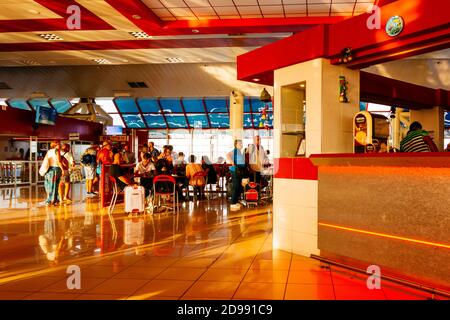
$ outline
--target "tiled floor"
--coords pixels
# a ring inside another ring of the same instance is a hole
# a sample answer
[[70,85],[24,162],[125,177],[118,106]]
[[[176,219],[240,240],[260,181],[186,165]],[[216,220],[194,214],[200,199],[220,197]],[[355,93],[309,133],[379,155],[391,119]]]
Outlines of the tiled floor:
[[[325,299],[430,299],[430,294],[383,281],[381,290],[367,290],[365,276],[324,264],[316,260],[272,249],[272,216],[267,208],[245,209],[238,212],[230,212],[225,200],[221,199],[187,204],[181,207],[179,215],[159,214],[129,218],[122,213],[123,205],[118,205],[112,219],[99,207],[98,199],[83,199],[83,185],[77,185],[74,189],[74,203],[69,206],[46,208],[42,206],[42,188],[4,192],[0,190],[0,235],[0,299],[83,299],[87,300],[104,299],[279,299],[294,300]],[[66,269],[70,265],[79,265],[81,272],[81,289],[68,290]],[[59,251],[56,259],[43,251],[52,253]],[[15,194],[14,200],[6,198]]]

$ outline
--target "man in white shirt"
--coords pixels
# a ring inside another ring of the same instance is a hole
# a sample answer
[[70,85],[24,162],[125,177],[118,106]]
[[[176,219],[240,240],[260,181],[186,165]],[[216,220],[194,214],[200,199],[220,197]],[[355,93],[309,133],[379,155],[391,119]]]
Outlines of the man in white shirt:
[[254,136],[254,144],[249,145],[248,151],[249,161],[249,165],[251,170],[250,175],[250,181],[255,182],[259,184],[261,183],[261,173],[267,160],[267,155],[264,149],[260,143],[261,141],[260,136]]
[[[134,171],[135,175],[139,176],[139,184],[145,188],[146,194],[146,198],[149,194],[149,192],[152,188],[152,179],[151,177],[153,173],[154,173],[156,169],[151,159],[152,158],[150,153],[147,153],[143,154],[143,159],[136,166]],[[137,179],[135,179],[135,182],[138,182]]]

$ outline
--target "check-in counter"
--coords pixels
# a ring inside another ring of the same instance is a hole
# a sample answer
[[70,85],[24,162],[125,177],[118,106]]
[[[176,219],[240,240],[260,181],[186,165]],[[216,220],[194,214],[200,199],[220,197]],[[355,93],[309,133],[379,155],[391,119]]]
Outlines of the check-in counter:
[[370,265],[379,265],[382,273],[408,280],[426,284],[446,291],[450,291],[450,153],[398,154],[327,154],[313,155],[309,158],[318,169],[318,248],[322,257],[357,267],[366,267]]

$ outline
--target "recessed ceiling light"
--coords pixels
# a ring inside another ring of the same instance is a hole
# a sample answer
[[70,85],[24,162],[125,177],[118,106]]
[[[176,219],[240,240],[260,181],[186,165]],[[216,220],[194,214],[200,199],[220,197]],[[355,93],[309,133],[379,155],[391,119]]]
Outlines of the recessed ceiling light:
[[64,40],[64,39],[57,35],[53,34],[39,34],[40,37],[48,41],[59,41]]
[[182,59],[178,57],[174,57],[172,58],[166,58],[167,61],[171,63],[177,63],[184,62],[183,59]]
[[41,13],[40,12],[34,9],[30,9],[26,11],[30,12],[29,13],[37,15]]
[[22,60],[21,62],[28,65],[40,65],[42,64],[38,62],[33,60]]
[[93,59],[93,61],[99,64],[111,64],[111,62],[109,60],[105,59]]
[[261,80],[258,78],[254,78],[253,81],[258,82]]
[[140,31],[136,32],[130,32],[128,33],[138,39],[149,39],[154,38],[146,33],[147,32]]
[[305,84],[300,84],[300,87],[303,88],[305,87]]
[[197,29],[194,29],[193,28],[192,33],[198,33],[201,32]]
[[133,15],[132,18],[137,20],[141,19],[141,16],[137,15]]
[[121,60],[122,62],[127,63],[130,61],[128,60],[125,59]]

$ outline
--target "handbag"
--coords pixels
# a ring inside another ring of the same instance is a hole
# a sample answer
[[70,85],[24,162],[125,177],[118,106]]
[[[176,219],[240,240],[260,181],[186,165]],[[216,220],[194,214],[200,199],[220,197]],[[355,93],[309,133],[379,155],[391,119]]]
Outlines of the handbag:
[[44,177],[47,172],[48,172],[49,168],[49,164],[47,154],[44,158],[44,159],[40,167],[39,172],[40,176]]
[[83,177],[81,170],[81,168],[77,166],[78,167],[76,167],[70,171],[70,182],[78,182],[82,181]]

